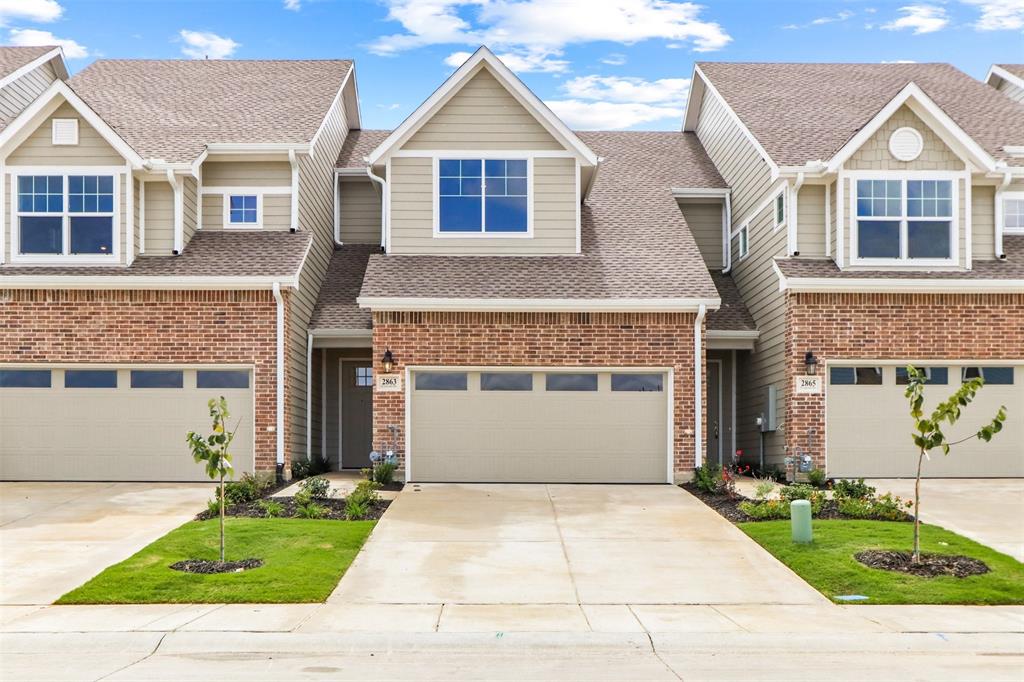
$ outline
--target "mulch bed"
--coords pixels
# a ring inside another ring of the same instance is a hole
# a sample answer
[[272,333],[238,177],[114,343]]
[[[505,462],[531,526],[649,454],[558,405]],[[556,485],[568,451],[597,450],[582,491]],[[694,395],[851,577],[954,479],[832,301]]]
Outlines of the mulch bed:
[[[268,518],[259,504],[261,500],[242,504],[228,504],[225,509],[225,515],[229,517]],[[345,500],[332,498],[323,500],[316,500],[316,503],[326,509],[326,513],[320,518],[324,520],[348,521],[345,512]],[[297,517],[297,505],[292,497],[279,497],[272,499],[283,507],[280,517],[285,518]],[[382,500],[371,506],[365,520],[379,520],[390,504],[391,500]],[[196,516],[196,520],[202,521],[217,518],[218,514],[205,510]]]
[[950,576],[961,578],[988,573],[990,569],[984,562],[965,556],[922,554],[920,563],[912,563],[912,553],[907,552],[878,550],[867,550],[854,555],[858,562],[872,568],[900,572],[926,578]]
[[[732,523],[755,522],[773,520],[778,519],[754,519],[739,509],[739,504],[743,502],[754,502],[749,498],[738,494],[734,497],[723,495],[710,494],[700,489],[692,483],[684,483],[679,486],[699,499],[705,504]],[[823,502],[820,512],[814,515],[814,520],[855,520],[856,517],[845,516],[839,512],[838,506],[834,500],[829,499]],[[907,515],[904,521],[912,521],[914,517]]]
[[235,573],[263,566],[263,560],[255,558],[251,558],[239,561],[228,561],[191,559],[180,561],[170,565],[170,569],[195,574],[206,574]]

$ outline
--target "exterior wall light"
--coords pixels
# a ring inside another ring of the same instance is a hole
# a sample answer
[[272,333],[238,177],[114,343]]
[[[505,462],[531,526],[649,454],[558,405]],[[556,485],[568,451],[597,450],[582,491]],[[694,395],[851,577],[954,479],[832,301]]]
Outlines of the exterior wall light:
[[806,351],[804,359],[806,375],[811,376],[816,374],[816,368],[818,363],[818,359],[815,356],[812,351]]
[[382,364],[382,368],[384,373],[390,373],[393,371],[395,364],[395,359],[391,350],[387,349],[384,354],[381,362]]

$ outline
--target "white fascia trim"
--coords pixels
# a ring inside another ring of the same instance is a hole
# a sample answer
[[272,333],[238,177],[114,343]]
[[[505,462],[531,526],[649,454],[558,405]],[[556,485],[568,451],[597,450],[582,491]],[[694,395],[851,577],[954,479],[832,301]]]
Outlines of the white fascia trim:
[[[1024,157],[1024,145],[1004,145],[1002,148],[1005,153],[1012,157]],[[1024,86],[1021,87],[1024,89]]]
[[700,113],[700,109],[703,99],[705,84],[702,73],[698,78],[697,67],[695,62],[694,67],[691,72],[690,87],[688,89],[686,105],[684,111],[681,130],[683,132],[690,132],[695,131]]
[[289,152],[301,154],[309,154],[311,147],[310,143],[207,143],[206,148],[207,154],[255,154],[278,153],[286,156]]
[[68,74],[64,60],[62,49],[57,47],[43,55],[22,66],[0,79],[0,89],[19,79],[52,59],[59,58],[59,68],[56,69],[58,78],[62,80],[67,78]]
[[[742,121],[726,100],[718,91],[696,64],[694,70],[695,75],[699,76],[704,85],[720,102],[727,113],[748,140],[755,148],[770,168],[772,180],[779,176],[780,169],[750,130]],[[684,131],[689,130],[689,127],[684,127]],[[696,120],[692,125],[696,128]],[[686,114],[689,115],[689,106]]]
[[[352,63],[341,84],[331,104],[324,116],[317,130],[309,143],[309,149],[312,150],[316,147],[318,140],[326,126],[331,114],[342,100],[344,91],[353,75],[355,70],[355,65]],[[356,128],[359,124],[359,115],[357,111],[356,118]],[[345,117],[347,120],[347,111]]]
[[597,164],[598,157],[517,77],[485,46],[481,46],[436,90],[375,149],[366,157],[370,165],[376,165],[394,149],[398,148],[410,137],[439,109],[451,98],[470,77],[476,74],[477,66],[484,63],[517,100],[532,113],[547,131],[578,155],[581,160],[592,166]]
[[835,172],[881,128],[902,105],[906,104],[948,144],[952,141],[961,147],[968,157],[963,159],[990,172],[996,168],[996,161],[971,138],[918,86],[914,82],[910,82],[891,100],[836,153],[828,163],[828,172]]
[[10,274],[0,276],[0,288],[21,289],[88,289],[205,290],[267,290],[272,288],[274,283],[278,282],[284,287],[298,289],[298,277],[213,277],[191,276],[90,275],[24,275]]
[[709,188],[687,187],[672,187],[670,190],[674,198],[678,199],[705,198],[714,198],[723,199],[731,194],[731,189],[727,188]]
[[341,168],[335,170],[336,175],[346,177],[354,177],[367,178],[365,165],[364,167],[352,168]]
[[130,163],[133,169],[141,169],[145,164],[143,158],[128,144],[62,80],[56,80],[6,127],[0,134],[0,148],[4,147],[30,124],[36,116],[58,96],[63,97],[124,159]]
[[710,339],[758,339],[760,334],[760,330],[722,330],[708,329],[705,336]]
[[878,279],[834,278],[785,278],[775,265],[776,270],[780,277],[780,290],[814,293],[936,293],[962,293],[1015,294],[1024,293],[1024,280],[919,279]]
[[990,68],[985,80],[988,85],[995,87],[998,85],[992,82],[994,77],[1006,81],[1019,88],[1024,89],[1024,79],[1021,78],[997,65],[992,65]]
[[355,329],[341,328],[337,329],[331,328],[318,328],[309,330],[309,334],[314,337],[323,338],[337,337],[344,338],[372,338],[373,333],[373,329]]
[[683,299],[524,299],[424,298],[393,298],[360,296],[355,300],[360,307],[375,310],[406,311],[461,311],[466,312],[489,311],[572,312],[695,312],[703,306],[710,310],[718,309],[721,304],[720,298],[702,299]]

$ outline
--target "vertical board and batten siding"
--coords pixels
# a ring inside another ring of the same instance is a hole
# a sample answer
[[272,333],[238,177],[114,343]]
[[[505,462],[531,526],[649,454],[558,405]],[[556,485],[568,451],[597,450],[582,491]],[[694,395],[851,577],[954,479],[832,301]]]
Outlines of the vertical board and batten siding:
[[[292,460],[305,458],[307,425],[306,420],[306,374],[308,325],[334,249],[334,166],[349,128],[343,97],[338,97],[333,106],[327,114],[317,142],[310,154],[298,156],[299,170],[298,224],[300,230],[311,233],[313,242],[300,275],[299,289],[288,296],[286,367],[287,402],[285,407],[288,426],[286,433],[286,448],[290,451]],[[313,385],[319,386],[318,378]]]
[[[774,230],[773,208],[770,203],[749,221],[748,256],[738,261],[737,240],[731,240],[733,263],[732,276],[760,332],[754,353],[741,353],[737,386],[737,448],[756,455],[760,439],[754,419],[765,410],[764,402],[768,385],[778,386],[777,410],[780,417],[784,414],[784,298],[772,266],[773,257],[786,255],[786,229]],[[770,199],[773,186],[770,166],[744,134],[718,97],[709,90],[704,95],[696,133],[707,153],[732,191],[732,229],[736,230],[758,205]],[[766,461],[780,461],[784,454],[783,432],[765,433],[764,441]]]
[[340,242],[347,244],[379,244],[381,240],[381,198],[378,185],[367,178],[344,178],[340,178]]
[[413,150],[449,149],[454,150],[559,150],[564,148],[538,121],[484,66],[470,79],[402,145],[402,149]]
[[[123,166],[126,160],[68,103],[64,102],[31,133],[17,148],[8,155],[6,162],[7,166],[20,165],[52,166],[69,165],[80,165]],[[79,141],[77,145],[52,145],[52,120],[56,118],[78,119],[79,133]]]
[[26,108],[58,78],[51,62],[48,61],[9,83],[0,90],[0,116],[3,120],[10,121]]
[[680,201],[679,206],[685,220],[695,240],[708,268],[717,269],[724,267],[723,259],[722,238],[723,206],[721,202],[713,203]]
[[797,217],[797,246],[801,256],[806,257],[825,257],[825,185],[805,185],[799,190]]
[[174,201],[172,188],[169,182],[158,180],[146,182],[145,195],[145,256],[166,255],[171,255],[174,247]]

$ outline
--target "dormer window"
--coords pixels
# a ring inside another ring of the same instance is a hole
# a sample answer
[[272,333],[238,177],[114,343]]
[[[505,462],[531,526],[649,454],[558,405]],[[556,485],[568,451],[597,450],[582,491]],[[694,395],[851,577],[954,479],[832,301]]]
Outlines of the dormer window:
[[228,202],[228,224],[232,226],[253,228],[260,226],[259,213],[259,197],[256,195],[229,195]]
[[41,260],[52,256],[73,257],[79,260],[105,260],[115,256],[115,189],[114,177],[109,175],[35,175],[31,176],[17,176],[17,254],[29,257],[25,260]]
[[1002,210],[1003,220],[1003,227],[1006,232],[1016,234],[1024,234],[1024,192],[1004,193]]
[[949,179],[860,179],[856,180],[854,252],[854,262],[859,264],[896,263],[923,265],[948,265],[954,263],[956,236],[954,182]]
[[435,233],[443,235],[468,235],[479,234],[526,235],[530,234],[529,189],[530,183],[529,162],[525,159],[491,159],[469,158],[465,159],[439,159],[437,163],[437,207]]

